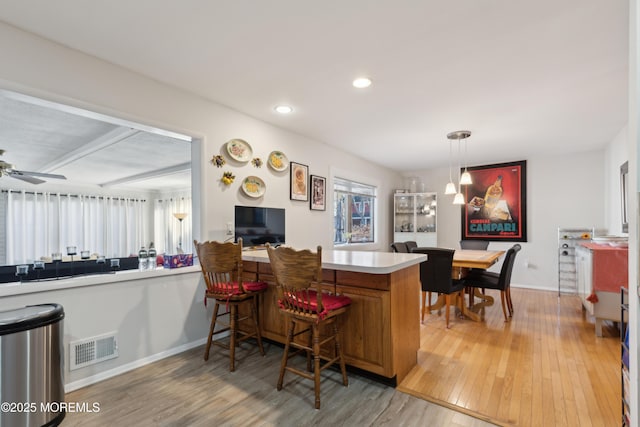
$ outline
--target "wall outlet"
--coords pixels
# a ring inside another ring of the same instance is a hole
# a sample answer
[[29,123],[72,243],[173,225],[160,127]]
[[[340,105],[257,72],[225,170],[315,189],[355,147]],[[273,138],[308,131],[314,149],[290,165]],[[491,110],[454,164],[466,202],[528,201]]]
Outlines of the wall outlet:
[[229,235],[233,235],[234,231],[234,227],[232,222],[227,222],[226,227],[226,234]]

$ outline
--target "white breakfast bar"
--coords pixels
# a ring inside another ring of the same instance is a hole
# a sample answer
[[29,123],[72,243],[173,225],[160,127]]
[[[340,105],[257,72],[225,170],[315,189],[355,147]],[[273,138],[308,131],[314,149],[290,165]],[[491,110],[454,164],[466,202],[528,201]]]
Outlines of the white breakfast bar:
[[[419,302],[420,288],[419,264],[426,259],[426,255],[400,253],[323,250],[322,257],[323,274],[322,281],[326,290],[350,296],[352,304],[340,324],[342,335],[342,344],[347,364],[383,378],[396,386],[417,363],[417,353],[420,343]],[[243,252],[243,268],[245,279],[265,281],[270,286],[259,302],[259,321],[263,337],[281,343],[285,341],[286,326],[284,317],[279,313],[276,301],[276,285],[267,254],[263,249]]]

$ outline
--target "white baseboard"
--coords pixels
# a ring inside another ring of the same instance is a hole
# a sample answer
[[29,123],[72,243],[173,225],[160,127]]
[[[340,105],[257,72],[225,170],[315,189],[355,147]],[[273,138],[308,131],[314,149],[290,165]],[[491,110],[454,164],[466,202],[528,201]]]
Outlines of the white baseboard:
[[531,286],[523,285],[519,284],[511,283],[510,287],[516,288],[546,291],[556,291],[556,293],[558,289],[557,286],[548,287],[548,286],[535,287]]
[[72,382],[65,385],[65,394],[73,391],[96,383],[126,372],[130,371],[157,361],[186,351],[199,346],[206,344],[207,337],[176,347],[161,352],[135,361],[101,373]]

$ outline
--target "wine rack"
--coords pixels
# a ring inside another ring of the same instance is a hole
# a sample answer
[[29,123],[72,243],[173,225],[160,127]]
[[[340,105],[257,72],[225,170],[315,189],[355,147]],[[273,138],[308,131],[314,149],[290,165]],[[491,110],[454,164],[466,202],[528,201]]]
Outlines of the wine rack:
[[576,257],[575,252],[576,245],[583,242],[589,242],[593,236],[594,232],[594,228],[558,228],[558,295],[560,296],[561,292],[572,293],[577,293]]

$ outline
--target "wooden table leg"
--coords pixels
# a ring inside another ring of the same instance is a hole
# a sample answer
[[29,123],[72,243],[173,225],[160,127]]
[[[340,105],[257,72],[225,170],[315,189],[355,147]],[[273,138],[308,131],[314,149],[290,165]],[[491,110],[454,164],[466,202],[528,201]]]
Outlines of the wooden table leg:
[[[478,313],[469,309],[463,310],[460,305],[465,303],[464,299],[456,298],[455,302],[456,313],[464,313],[464,317],[466,317],[474,321],[480,322],[484,318]],[[440,294],[435,304],[431,305],[431,311],[435,311],[445,307],[446,303],[446,295]],[[486,305],[493,305],[493,298],[488,296],[485,297],[491,299],[491,303]],[[479,303],[474,306],[479,306],[484,303]],[[427,314],[431,314],[430,312]]]
[[489,306],[494,304],[494,298],[491,296],[482,293],[480,289],[478,288],[473,288],[474,290],[474,296],[477,297],[483,301],[477,305],[484,304],[483,306]]

